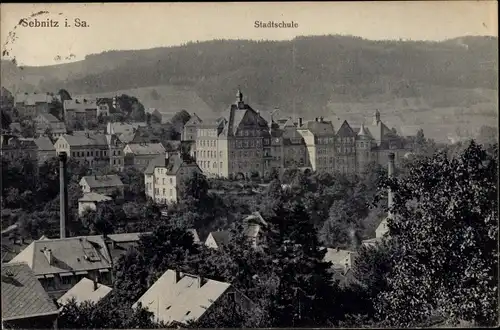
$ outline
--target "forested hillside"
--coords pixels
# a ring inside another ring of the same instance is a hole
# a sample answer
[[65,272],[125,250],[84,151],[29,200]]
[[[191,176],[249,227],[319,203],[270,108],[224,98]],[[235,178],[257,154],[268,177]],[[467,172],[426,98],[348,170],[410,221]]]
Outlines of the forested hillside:
[[424,105],[407,108],[408,113],[423,109],[448,108],[462,107],[468,109],[480,104],[479,113],[496,114],[497,74],[498,70],[497,51],[497,37],[465,37],[439,42],[391,41],[371,41],[356,37],[340,36],[313,36],[297,38],[291,41],[216,40],[207,42],[197,42],[175,47],[133,51],[113,51],[87,56],[84,61],[54,66],[17,68],[11,63],[2,66],[2,82],[7,88],[20,89],[57,90],[63,87],[73,94],[99,93],[161,85],[174,85],[193,89],[212,109],[223,109],[233,100],[236,87],[241,87],[249,98],[249,102],[262,108],[279,107],[284,114],[297,113],[317,114],[334,111],[339,115],[350,111],[337,110],[349,104],[352,112],[360,110],[359,103],[378,103],[390,112],[399,103],[411,103],[416,99]]

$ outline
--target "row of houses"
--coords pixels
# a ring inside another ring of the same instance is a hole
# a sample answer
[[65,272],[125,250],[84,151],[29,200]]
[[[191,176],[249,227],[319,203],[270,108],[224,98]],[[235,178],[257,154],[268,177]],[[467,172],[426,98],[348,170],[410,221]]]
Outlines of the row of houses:
[[244,102],[242,93],[238,90],[236,102],[232,104],[222,117],[214,120],[203,120],[194,113],[191,118],[184,126],[182,139],[192,142],[191,153],[206,176],[219,177],[249,177],[253,172],[260,176],[268,174],[274,169],[280,171],[293,166],[319,172],[330,172],[357,173],[364,170],[367,165],[373,162],[383,164],[389,153],[396,153],[396,163],[413,150],[413,142],[398,134],[381,120],[381,114],[377,109],[374,113],[372,122],[368,124],[362,123],[358,126],[351,126],[347,121],[327,120],[321,117],[306,122],[300,117],[297,122],[289,118],[274,120],[272,114],[268,118]]

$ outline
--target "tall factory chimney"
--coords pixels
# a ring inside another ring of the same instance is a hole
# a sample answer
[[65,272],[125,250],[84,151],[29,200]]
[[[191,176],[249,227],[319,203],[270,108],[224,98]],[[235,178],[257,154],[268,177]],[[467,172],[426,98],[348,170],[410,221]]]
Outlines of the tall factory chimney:
[[59,155],[60,191],[60,238],[66,238],[66,226],[68,215],[68,204],[67,179],[66,166],[67,158],[67,154],[64,152],[60,152]]
[[[394,177],[395,165],[395,154],[393,153],[389,153],[388,158],[389,156],[388,171],[388,175],[389,179]],[[393,193],[389,187],[388,194],[388,208],[389,206],[388,217],[392,218],[392,214],[391,209],[393,205]]]

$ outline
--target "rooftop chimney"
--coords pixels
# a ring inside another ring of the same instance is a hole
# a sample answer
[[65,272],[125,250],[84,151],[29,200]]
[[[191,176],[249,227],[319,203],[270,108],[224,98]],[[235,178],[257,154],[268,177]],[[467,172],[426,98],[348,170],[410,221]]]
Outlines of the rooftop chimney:
[[98,288],[98,282],[96,277],[93,281],[93,288],[95,292]]
[[179,270],[175,270],[175,283],[179,282],[182,276],[182,274]]
[[67,178],[66,167],[67,155],[64,151],[59,153],[60,177],[60,238],[66,238],[66,226],[68,214],[68,204],[67,181],[66,183]]
[[[394,164],[395,158],[395,154],[393,153],[389,153],[388,173],[388,177],[391,178],[395,177],[394,176],[395,162]],[[393,194],[390,188],[389,187],[388,194],[388,206],[389,208],[388,217],[392,217],[392,212],[389,210],[392,208],[393,204]]]
[[298,124],[299,128],[302,127],[303,123],[303,119],[304,118],[300,117],[298,119]]
[[318,116],[317,118],[316,116],[315,121],[318,122],[319,120]]
[[321,117],[319,118],[321,123],[322,121],[323,123],[323,119],[325,118]]

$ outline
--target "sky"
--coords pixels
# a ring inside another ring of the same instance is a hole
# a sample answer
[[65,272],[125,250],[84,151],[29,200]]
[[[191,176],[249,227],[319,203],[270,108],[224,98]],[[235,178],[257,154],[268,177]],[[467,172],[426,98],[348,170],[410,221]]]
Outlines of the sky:
[[[42,66],[84,59],[85,55],[99,53],[110,50],[128,50],[180,45],[189,41],[203,41],[217,39],[289,40],[297,36],[334,34],[351,35],[373,40],[394,39],[438,41],[468,35],[482,35],[497,36],[498,26],[497,1],[478,1],[348,2],[316,3],[312,2],[274,3],[121,3],[91,4],[0,4],[0,25],[2,52],[7,49],[10,58],[14,57],[19,65]],[[255,21],[267,22],[276,21],[294,22],[299,25],[295,28],[255,28]],[[28,18],[27,22],[36,20],[43,21],[50,20],[59,21],[59,27],[26,27],[19,25],[21,18]],[[87,23],[88,27],[76,27],[73,21],[77,18]],[[31,14],[45,10],[49,13],[29,18]],[[71,27],[64,27],[66,19]],[[8,38],[10,32],[16,38]]]

